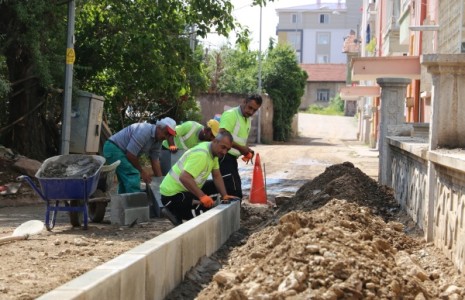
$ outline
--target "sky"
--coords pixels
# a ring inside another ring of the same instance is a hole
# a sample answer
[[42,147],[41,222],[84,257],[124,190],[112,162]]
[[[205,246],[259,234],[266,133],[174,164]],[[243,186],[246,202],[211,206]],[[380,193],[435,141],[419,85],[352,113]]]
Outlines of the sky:
[[[275,0],[274,2],[270,2],[262,8],[262,52],[266,49],[269,43],[269,38],[273,37],[277,42],[276,29],[278,22],[278,17],[275,10],[278,8],[289,7],[316,3],[316,0]],[[252,0],[233,0],[231,1],[234,6],[233,15],[242,26],[247,26],[251,32],[252,41],[250,47],[251,50],[259,50],[260,30],[260,7],[251,7]],[[206,47],[215,48],[219,48],[223,45],[229,42],[233,47],[235,42],[235,34],[233,34],[227,39],[216,34],[209,34],[205,40],[201,41]]]

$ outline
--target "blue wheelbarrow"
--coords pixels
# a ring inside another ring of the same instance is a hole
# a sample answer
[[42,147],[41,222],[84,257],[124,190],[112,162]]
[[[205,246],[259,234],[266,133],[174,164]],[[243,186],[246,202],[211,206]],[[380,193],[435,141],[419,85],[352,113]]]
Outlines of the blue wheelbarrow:
[[20,180],[25,180],[32,188],[46,203],[45,225],[48,231],[52,230],[55,225],[58,211],[65,211],[69,212],[71,225],[75,227],[81,226],[81,215],[83,215],[83,229],[87,229],[88,223],[88,204],[89,198],[95,191],[97,187],[101,170],[105,162],[105,158],[97,155],[91,155],[72,154],[68,155],[61,155],[52,157],[45,160],[35,175],[40,184],[40,188],[36,186],[34,182],[30,177],[23,175],[17,178]]

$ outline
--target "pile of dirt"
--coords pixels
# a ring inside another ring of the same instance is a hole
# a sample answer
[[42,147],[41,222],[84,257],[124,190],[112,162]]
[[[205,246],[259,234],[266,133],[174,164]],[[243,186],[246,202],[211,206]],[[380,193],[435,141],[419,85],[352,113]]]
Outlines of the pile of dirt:
[[422,236],[411,235],[422,231],[412,229],[412,222],[399,207],[390,189],[379,185],[350,163],[329,166],[326,171],[299,189],[296,196],[276,209],[266,209],[243,205],[242,212],[241,231],[236,234],[212,258],[203,260],[198,267],[187,275],[188,279],[170,295],[167,299],[193,299],[192,292],[199,293],[196,299],[462,299],[465,295],[465,278],[458,273],[450,262],[433,245],[425,243]]

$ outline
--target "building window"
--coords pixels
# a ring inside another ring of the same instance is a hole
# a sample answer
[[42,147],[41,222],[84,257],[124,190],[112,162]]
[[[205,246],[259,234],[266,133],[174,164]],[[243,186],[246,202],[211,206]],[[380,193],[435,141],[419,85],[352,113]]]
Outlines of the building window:
[[319,23],[322,24],[328,24],[329,22],[329,15],[327,14],[320,14],[319,17]]
[[318,89],[317,92],[317,101],[328,102],[329,100],[329,89]]
[[296,51],[300,51],[301,41],[301,35],[300,31],[295,31],[297,32],[289,32],[288,35],[288,43],[292,46],[293,46]]
[[302,18],[300,18],[298,13],[293,13],[291,16],[291,22],[292,24],[296,24],[300,23],[300,19]]
[[328,32],[318,32],[317,35],[317,41],[318,45],[328,45],[330,41],[330,33]]
[[317,55],[317,63],[319,64],[323,64],[330,63],[329,59],[329,55]]

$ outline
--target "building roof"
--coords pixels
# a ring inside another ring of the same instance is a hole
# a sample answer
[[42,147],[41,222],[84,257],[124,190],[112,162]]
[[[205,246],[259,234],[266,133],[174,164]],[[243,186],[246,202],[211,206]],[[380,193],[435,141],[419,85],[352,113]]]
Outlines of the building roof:
[[341,1],[340,3],[326,2],[325,0],[324,2],[316,3],[305,5],[294,6],[288,7],[284,7],[276,9],[277,12],[296,11],[316,11],[314,10],[323,11],[331,11],[346,10],[347,8],[346,3]]
[[307,72],[308,75],[307,82],[345,82],[346,80],[347,64],[300,64],[300,67]]

